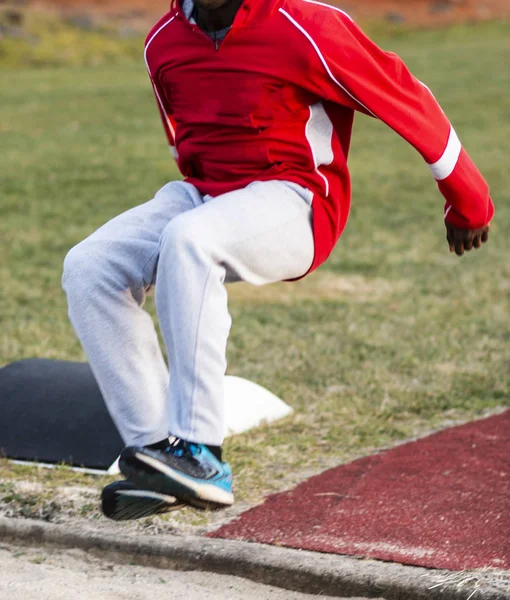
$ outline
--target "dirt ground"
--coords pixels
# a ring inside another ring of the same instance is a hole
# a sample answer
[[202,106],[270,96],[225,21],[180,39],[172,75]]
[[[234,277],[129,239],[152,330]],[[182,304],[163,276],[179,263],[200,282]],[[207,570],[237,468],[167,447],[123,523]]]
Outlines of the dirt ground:
[[[329,0],[334,4],[349,12],[353,17],[363,20],[372,20],[383,19],[395,24],[408,24],[414,26],[445,25],[457,22],[466,22],[501,18],[510,19],[510,0]],[[30,4],[58,7],[62,11],[98,12],[115,17],[123,17],[152,20],[167,11],[171,0],[154,0],[150,3],[146,0],[28,0]]]
[[[240,598],[244,600],[310,600],[316,596],[288,591],[259,584],[237,577],[198,572],[181,572],[124,564],[117,564],[98,558],[79,550],[61,550],[42,548],[19,547],[3,544],[0,548],[0,597],[9,600],[24,600],[31,598],[42,600],[152,600],[165,597],[195,600],[236,600]],[[360,598],[351,600],[369,600]],[[320,596],[325,600],[329,597]]]

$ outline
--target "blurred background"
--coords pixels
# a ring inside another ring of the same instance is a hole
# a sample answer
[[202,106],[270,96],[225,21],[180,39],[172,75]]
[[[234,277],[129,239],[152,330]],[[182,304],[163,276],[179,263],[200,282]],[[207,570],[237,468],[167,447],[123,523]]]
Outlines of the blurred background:
[[[0,65],[36,65],[95,64],[135,57],[139,48],[139,37],[146,33],[153,23],[169,9],[169,0],[148,1],[144,0],[0,0]],[[510,17],[510,0],[352,0],[345,2],[332,0],[332,4],[339,6],[365,25],[373,28],[432,27],[463,23],[470,23]]]

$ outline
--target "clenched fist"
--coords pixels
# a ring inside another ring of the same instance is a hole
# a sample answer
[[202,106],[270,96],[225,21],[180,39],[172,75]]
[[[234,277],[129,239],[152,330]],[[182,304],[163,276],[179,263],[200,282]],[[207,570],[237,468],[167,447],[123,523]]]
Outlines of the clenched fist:
[[478,229],[470,230],[457,228],[447,223],[445,223],[447,231],[446,237],[449,245],[450,252],[455,252],[458,256],[462,256],[466,250],[468,253],[473,248],[477,249],[481,247],[482,244],[488,241],[490,225]]

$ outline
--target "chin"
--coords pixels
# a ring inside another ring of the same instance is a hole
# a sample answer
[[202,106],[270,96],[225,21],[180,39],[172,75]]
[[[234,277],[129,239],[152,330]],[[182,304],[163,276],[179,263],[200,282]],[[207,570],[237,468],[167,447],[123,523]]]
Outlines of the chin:
[[228,0],[195,0],[194,3],[199,9],[206,11],[212,11],[216,10],[220,8],[226,4],[228,4]]

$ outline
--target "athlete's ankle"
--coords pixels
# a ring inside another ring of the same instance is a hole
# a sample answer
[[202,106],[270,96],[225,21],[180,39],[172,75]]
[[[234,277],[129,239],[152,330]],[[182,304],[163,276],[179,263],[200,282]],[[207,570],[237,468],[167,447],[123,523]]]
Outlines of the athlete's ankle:
[[222,447],[220,446],[206,445],[206,446],[216,459],[222,462]]
[[[170,440],[167,436],[167,438],[153,444],[146,445],[145,447],[152,450],[165,450],[170,444]],[[222,447],[220,446],[203,444],[206,446],[216,459],[222,462]]]
[[158,442],[151,444],[145,445],[145,447],[151,450],[165,450],[170,444],[169,438],[168,437]]

